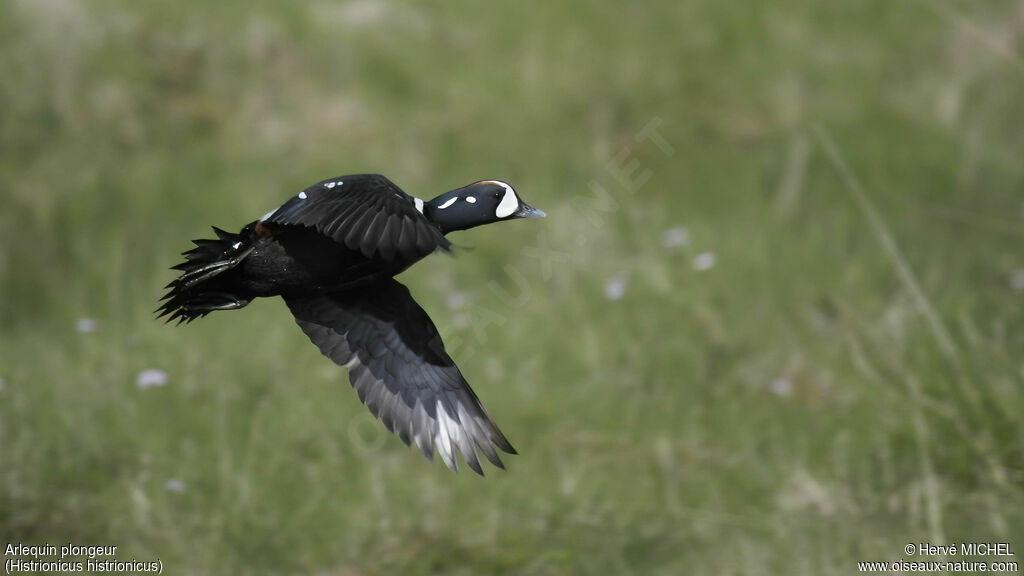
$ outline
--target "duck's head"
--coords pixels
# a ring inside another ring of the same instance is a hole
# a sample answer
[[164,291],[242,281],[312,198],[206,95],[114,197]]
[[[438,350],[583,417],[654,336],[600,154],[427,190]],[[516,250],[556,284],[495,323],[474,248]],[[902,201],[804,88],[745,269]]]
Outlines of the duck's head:
[[514,189],[507,183],[495,180],[484,180],[450,191],[424,203],[424,215],[439,227],[443,233],[466,229],[494,222],[519,218],[531,218],[547,216],[542,210],[535,209],[520,199]]

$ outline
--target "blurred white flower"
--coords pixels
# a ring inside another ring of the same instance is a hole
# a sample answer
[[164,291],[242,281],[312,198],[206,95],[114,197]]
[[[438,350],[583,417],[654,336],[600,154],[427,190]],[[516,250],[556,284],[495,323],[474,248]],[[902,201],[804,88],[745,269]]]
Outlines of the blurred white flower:
[[334,28],[341,27],[354,28],[373,28],[386,26],[392,29],[400,28],[406,31],[423,31],[429,27],[431,21],[426,14],[401,4],[384,0],[353,0],[345,3],[324,2],[313,6],[313,12],[316,20]]
[[804,470],[796,471],[778,496],[778,503],[784,510],[795,511],[814,511],[823,516],[828,516],[834,513],[836,509],[836,502],[832,492],[828,487]]
[[179,479],[175,478],[171,478],[166,481],[164,486],[167,491],[177,493],[181,493],[185,492],[186,488],[185,482]]
[[693,264],[695,269],[699,271],[703,271],[713,268],[716,262],[716,255],[712,252],[703,252],[695,257]]
[[340,5],[340,12],[343,17],[345,22],[356,27],[374,25],[384,22],[392,8],[391,3],[378,0],[357,0]]
[[619,300],[624,296],[627,286],[627,277],[620,275],[609,280],[605,285],[605,295],[610,300]]
[[664,247],[671,248],[685,245],[689,242],[690,234],[688,229],[684,227],[674,227],[664,231],[662,235],[662,243]]
[[158,369],[148,369],[139,373],[136,379],[136,384],[138,388],[143,389],[162,386],[166,385],[168,381],[168,376],[166,372]]
[[771,383],[770,388],[773,393],[779,396],[787,397],[792,394],[792,384],[789,379],[782,377],[774,379]]
[[1016,269],[1011,275],[1010,282],[1011,288],[1015,291],[1020,292],[1024,292],[1024,269]]
[[446,300],[446,306],[451,310],[457,310],[463,308],[468,303],[469,299],[468,295],[463,292],[453,291],[448,293]]
[[76,324],[76,328],[79,333],[91,333],[96,331],[98,327],[98,323],[95,319],[86,317],[78,319]]

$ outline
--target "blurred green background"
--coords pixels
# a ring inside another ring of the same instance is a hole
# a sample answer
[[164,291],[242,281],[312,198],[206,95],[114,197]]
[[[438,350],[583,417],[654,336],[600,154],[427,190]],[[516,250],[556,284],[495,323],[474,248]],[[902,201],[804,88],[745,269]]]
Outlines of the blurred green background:
[[[569,2],[171,2],[3,0],[0,8],[0,543],[117,544],[119,560],[161,558],[167,574],[854,574],[857,561],[902,559],[906,542],[1006,541],[1024,547],[1024,3],[950,0]],[[318,354],[277,299],[174,329],[153,320],[152,311],[189,239],[210,236],[209,224],[236,230],[318,179],[354,172],[382,172],[411,194],[427,198],[478,179],[503,178],[550,217],[461,232],[452,239],[472,249],[455,258],[434,255],[401,276],[437,323],[453,356],[520,454],[482,478],[429,463],[372,420],[339,368]]]

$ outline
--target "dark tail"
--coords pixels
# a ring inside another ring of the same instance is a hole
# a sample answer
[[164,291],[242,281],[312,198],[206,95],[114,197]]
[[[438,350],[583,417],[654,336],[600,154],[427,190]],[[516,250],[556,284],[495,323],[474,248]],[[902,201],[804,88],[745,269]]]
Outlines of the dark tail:
[[192,240],[196,247],[183,253],[187,260],[171,268],[182,271],[181,275],[166,286],[168,293],[160,299],[164,302],[156,311],[159,318],[169,315],[165,322],[178,320],[178,324],[191,321],[217,310],[225,310],[242,308],[249,303],[249,299],[242,299],[224,290],[217,278],[239,264],[254,248],[241,234],[236,234],[212,227],[218,238]]

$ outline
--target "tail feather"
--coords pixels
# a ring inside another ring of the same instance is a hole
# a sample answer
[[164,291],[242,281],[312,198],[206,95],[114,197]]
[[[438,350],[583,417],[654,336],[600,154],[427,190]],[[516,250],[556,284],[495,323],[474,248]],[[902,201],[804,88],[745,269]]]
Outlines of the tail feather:
[[177,320],[178,325],[205,316],[215,309],[225,309],[225,295],[211,289],[207,283],[226,271],[236,266],[249,248],[246,241],[241,234],[230,233],[213,226],[217,239],[197,239],[192,241],[196,247],[182,253],[186,260],[170,268],[181,271],[181,275],[165,286],[168,291],[160,300],[162,304],[154,311],[159,319],[165,317],[168,323]]

